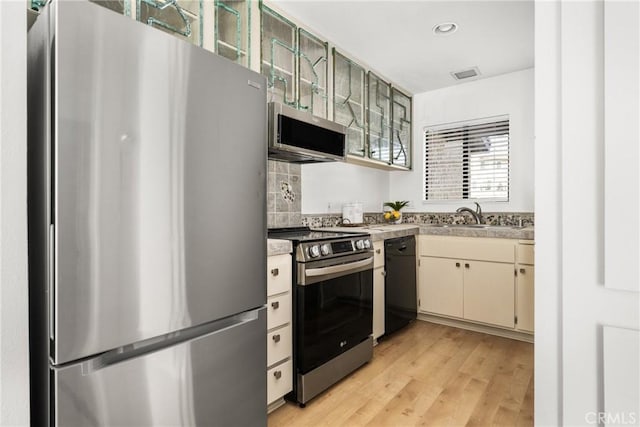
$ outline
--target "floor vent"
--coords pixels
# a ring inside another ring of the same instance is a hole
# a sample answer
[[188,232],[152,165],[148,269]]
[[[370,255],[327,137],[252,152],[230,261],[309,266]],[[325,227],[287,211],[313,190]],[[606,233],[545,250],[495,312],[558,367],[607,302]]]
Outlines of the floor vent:
[[477,67],[473,67],[468,69],[456,72],[452,72],[451,75],[457,80],[467,79],[470,78],[475,77],[480,75],[480,73]]

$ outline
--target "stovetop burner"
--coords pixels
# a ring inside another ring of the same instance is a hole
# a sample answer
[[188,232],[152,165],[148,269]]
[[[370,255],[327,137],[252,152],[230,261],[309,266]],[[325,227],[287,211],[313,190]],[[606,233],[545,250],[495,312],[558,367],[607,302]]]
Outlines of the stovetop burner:
[[304,242],[319,241],[353,237],[364,236],[368,236],[368,233],[356,232],[339,232],[333,231],[313,230],[308,227],[287,227],[283,228],[273,228],[268,230],[268,236],[269,238],[290,240],[296,242]]

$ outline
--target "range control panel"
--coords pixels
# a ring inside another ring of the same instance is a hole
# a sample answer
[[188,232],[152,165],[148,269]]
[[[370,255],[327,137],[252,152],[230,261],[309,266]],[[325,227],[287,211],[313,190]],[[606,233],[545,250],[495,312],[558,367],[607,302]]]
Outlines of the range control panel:
[[315,242],[309,242],[301,243],[298,247],[298,251],[296,255],[297,260],[302,262],[307,261],[332,258],[346,254],[351,254],[371,250],[372,246],[370,237],[357,237],[335,240]]

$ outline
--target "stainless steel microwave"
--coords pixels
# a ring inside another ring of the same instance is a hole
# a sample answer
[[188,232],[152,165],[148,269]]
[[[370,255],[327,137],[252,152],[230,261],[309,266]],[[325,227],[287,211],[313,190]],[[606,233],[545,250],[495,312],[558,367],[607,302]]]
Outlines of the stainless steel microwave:
[[308,112],[302,111],[271,101],[268,105],[269,119],[269,159],[297,163],[307,163],[337,161],[344,161],[346,153],[346,127],[331,121],[313,116]]

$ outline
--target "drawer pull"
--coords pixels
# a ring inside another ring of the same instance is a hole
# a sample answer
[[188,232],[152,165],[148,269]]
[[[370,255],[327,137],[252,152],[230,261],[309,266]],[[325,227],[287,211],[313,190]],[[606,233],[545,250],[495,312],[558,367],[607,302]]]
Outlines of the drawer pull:
[[274,376],[276,379],[280,379],[282,376],[282,372],[279,370],[278,370],[274,372]]
[[376,252],[378,254],[382,253],[381,252],[381,249],[376,249],[375,253]]
[[456,262],[455,265],[456,267],[460,267],[460,263],[458,262]]
[[280,341],[281,337],[280,338],[280,334],[277,334],[272,337],[272,338],[276,343]]
[[470,268],[470,267],[469,263],[465,263],[465,268],[468,268],[466,269]]
[[274,301],[276,302],[272,302],[271,305],[274,310],[279,308],[279,301]]
[[520,268],[519,272],[522,274],[525,274],[525,269],[524,268]]
[[275,268],[271,270],[271,274],[274,276],[278,276],[279,274],[279,269],[277,268]]

